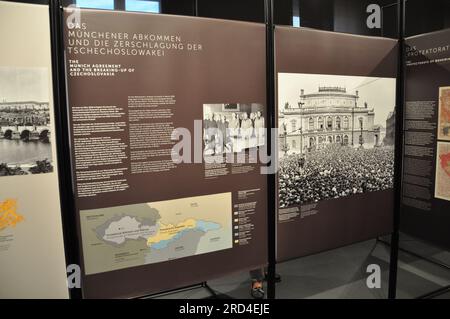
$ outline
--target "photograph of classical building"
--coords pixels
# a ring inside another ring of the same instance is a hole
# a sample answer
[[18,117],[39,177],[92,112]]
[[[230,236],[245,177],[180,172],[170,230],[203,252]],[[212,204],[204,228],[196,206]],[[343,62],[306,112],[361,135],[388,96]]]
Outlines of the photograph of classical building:
[[53,172],[52,159],[51,133],[47,70],[40,68],[24,68],[0,67],[0,176],[35,174]]
[[280,207],[285,207],[328,199],[343,197],[355,194],[387,189],[393,187],[395,115],[395,79],[345,76],[304,74],[288,74],[280,73],[278,80],[278,95],[279,155],[280,161],[279,184]]
[[300,90],[299,101],[297,105],[291,105],[286,102],[279,113],[281,139],[279,143],[282,153],[303,153],[322,148],[326,145],[333,144],[351,145],[357,147],[375,147],[383,144],[386,133],[386,128],[379,124],[375,124],[375,110],[366,103],[359,105],[359,92],[349,93],[346,88],[337,86],[333,87],[324,86],[318,88],[316,92],[307,93],[302,89]]

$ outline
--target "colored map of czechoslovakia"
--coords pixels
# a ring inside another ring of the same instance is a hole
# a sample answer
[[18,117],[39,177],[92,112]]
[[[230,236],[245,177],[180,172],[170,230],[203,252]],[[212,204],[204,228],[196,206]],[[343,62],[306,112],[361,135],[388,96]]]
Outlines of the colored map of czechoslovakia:
[[188,219],[183,222],[176,224],[178,225],[168,224],[164,224],[159,221],[159,228],[157,233],[153,236],[148,238],[147,242],[147,246],[156,249],[162,249],[166,247],[170,243],[176,240],[181,238],[183,234],[191,230],[197,230],[205,233],[209,231],[220,229],[221,225],[211,222],[201,221],[193,219]]
[[232,217],[232,193],[224,193],[163,201],[150,203],[143,203],[81,211],[81,227],[86,270],[87,275],[146,265],[171,261],[177,259],[233,248]]
[[442,169],[445,171],[448,176],[450,176],[450,153],[445,154],[441,155],[440,156],[440,160]]
[[99,239],[103,240],[110,244],[117,245],[122,245],[128,240],[140,240],[144,239],[147,243],[147,247],[159,250],[166,248],[170,244],[180,239],[190,232],[198,232],[204,234],[210,231],[219,230],[222,226],[217,223],[190,218],[175,225],[170,223],[165,223],[158,221],[160,217],[157,210],[153,210],[147,219],[143,219],[135,216],[120,215],[116,216],[97,228],[95,230]]
[[16,200],[8,199],[0,203],[0,232],[8,227],[15,227],[16,225],[24,220],[23,216],[17,214],[17,204]]

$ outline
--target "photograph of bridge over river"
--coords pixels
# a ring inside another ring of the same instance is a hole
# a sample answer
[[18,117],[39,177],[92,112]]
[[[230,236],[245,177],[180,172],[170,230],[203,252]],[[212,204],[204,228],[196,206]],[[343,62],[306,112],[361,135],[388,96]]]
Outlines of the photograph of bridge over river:
[[50,113],[48,79],[48,71],[44,68],[28,68],[0,67],[0,176],[39,174],[53,172],[51,138]]

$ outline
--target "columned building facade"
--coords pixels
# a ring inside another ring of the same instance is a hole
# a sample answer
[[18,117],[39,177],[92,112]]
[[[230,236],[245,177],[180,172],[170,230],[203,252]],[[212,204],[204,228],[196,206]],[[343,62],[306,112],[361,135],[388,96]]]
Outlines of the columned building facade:
[[320,149],[332,144],[369,148],[381,145],[384,137],[381,127],[374,125],[375,114],[374,109],[370,109],[366,103],[359,105],[359,95],[357,90],[354,94],[348,93],[345,87],[319,87],[317,92],[305,94],[304,90],[301,90],[300,101],[295,107],[288,104],[280,107],[279,118],[279,128],[280,136],[279,144],[281,153],[288,154],[305,153]]

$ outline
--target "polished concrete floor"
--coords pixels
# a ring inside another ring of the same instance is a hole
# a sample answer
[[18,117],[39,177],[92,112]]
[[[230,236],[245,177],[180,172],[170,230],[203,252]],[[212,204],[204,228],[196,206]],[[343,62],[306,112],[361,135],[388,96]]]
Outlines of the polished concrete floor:
[[[282,276],[282,281],[276,286],[276,297],[291,299],[303,298],[326,299],[387,299],[388,291],[389,263],[390,247],[376,240],[371,240],[319,254],[283,263],[277,265],[277,272]],[[397,297],[404,299],[416,298],[446,286],[450,285],[450,270],[419,258],[405,252],[400,252],[399,259]],[[208,284],[220,298],[250,298],[249,290],[250,286],[249,276],[246,271],[208,282]],[[450,252],[440,250],[412,238],[402,235],[399,246],[450,266]],[[158,298],[179,298],[188,299],[211,298],[211,292],[204,288],[198,288],[162,296]],[[366,282],[368,275],[367,266],[373,264],[379,265],[381,269],[381,289],[368,289]],[[450,299],[450,292],[433,298],[445,298]],[[390,238],[384,238],[387,242]]]

